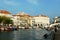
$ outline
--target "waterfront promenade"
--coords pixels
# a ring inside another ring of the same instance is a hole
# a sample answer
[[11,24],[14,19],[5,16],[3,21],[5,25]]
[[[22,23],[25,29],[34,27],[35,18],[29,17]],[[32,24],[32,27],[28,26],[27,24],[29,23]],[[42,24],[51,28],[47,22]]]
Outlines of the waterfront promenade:
[[55,36],[54,40],[60,40],[60,28],[56,33],[55,31]]

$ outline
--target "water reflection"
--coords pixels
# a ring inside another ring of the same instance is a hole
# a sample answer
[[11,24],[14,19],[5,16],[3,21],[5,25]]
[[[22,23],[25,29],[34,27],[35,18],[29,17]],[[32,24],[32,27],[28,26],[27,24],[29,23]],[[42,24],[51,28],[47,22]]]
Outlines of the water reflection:
[[[12,39],[14,36],[13,33],[9,32],[0,32],[0,40],[12,40]],[[13,36],[12,36],[12,35],[13,35]]]
[[42,29],[21,29],[21,30],[9,32],[0,32],[0,40],[44,40],[43,37],[44,34],[49,32]]

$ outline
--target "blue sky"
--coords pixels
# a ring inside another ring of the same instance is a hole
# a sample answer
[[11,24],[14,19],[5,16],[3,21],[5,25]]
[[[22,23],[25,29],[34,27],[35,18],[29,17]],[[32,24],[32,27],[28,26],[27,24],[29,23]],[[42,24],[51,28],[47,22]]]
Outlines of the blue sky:
[[33,16],[37,15],[42,14],[49,16],[50,18],[54,18],[56,16],[60,16],[60,0],[0,0],[0,10],[6,10],[12,13],[12,14],[16,14],[20,12],[24,12]]

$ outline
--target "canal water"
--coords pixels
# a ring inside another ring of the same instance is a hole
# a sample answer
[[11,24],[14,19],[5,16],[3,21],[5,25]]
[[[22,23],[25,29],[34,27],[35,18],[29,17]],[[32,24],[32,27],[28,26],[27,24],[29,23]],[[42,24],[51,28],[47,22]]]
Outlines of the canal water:
[[[44,29],[38,29],[40,28],[36,29],[20,29],[16,31],[5,32],[1,31],[3,32],[0,32],[0,40],[47,40],[42,36],[47,33],[48,34],[52,31],[48,31]],[[50,37],[50,39],[51,39],[51,38]]]

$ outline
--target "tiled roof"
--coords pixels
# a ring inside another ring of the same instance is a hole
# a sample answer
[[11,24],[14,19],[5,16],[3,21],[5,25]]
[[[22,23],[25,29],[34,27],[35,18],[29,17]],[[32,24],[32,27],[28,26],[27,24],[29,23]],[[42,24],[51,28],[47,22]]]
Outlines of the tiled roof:
[[5,10],[0,10],[0,13],[5,14],[9,14],[11,13]]

